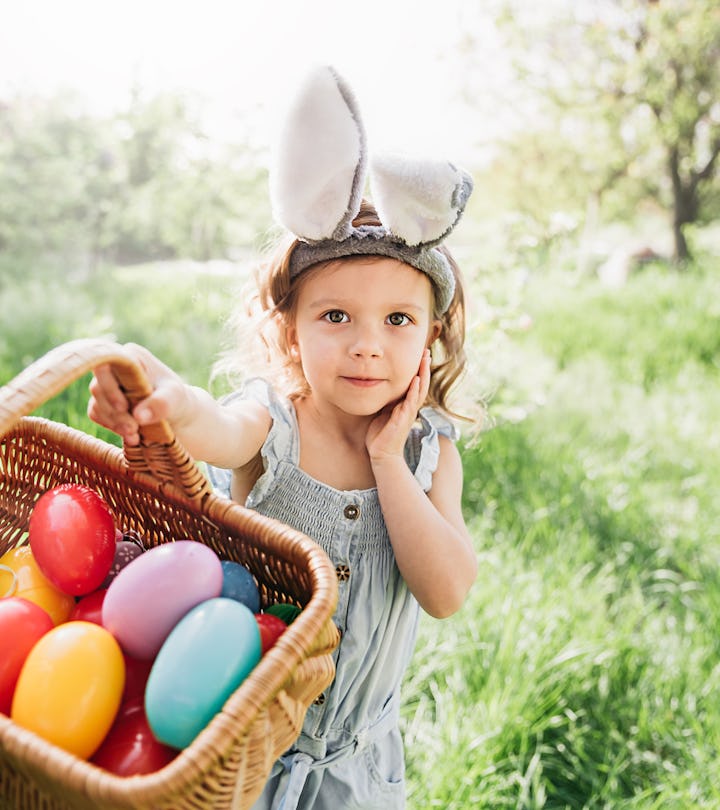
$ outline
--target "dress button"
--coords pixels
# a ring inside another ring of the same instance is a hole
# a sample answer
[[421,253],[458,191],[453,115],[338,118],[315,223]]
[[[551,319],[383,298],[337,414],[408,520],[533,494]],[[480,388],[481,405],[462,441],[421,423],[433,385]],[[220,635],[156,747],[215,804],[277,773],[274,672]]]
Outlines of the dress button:
[[345,564],[338,564],[335,570],[337,578],[339,582],[345,582],[349,580],[350,576],[350,568]]
[[358,518],[360,513],[360,510],[358,506],[353,504],[348,504],[344,509],[344,516],[350,520],[354,520]]

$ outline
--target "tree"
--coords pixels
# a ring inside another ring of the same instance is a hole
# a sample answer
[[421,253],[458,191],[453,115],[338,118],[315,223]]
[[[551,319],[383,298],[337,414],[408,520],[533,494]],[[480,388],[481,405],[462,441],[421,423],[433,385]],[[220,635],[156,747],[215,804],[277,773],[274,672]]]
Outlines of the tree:
[[199,259],[234,258],[250,248],[271,220],[264,191],[267,181],[253,148],[242,142],[226,144],[207,137],[186,98],[170,93],[145,98],[138,90],[126,110],[104,117],[89,116],[80,97],[64,93],[51,98],[17,97],[0,104],[0,282],[48,272],[86,274],[109,263],[176,257]]
[[44,263],[51,254],[55,257],[55,263],[71,273],[88,253],[90,239],[88,226],[94,217],[91,187],[100,195],[105,184],[102,157],[102,139],[99,123],[86,115],[75,97],[63,95],[50,100],[34,98],[14,98],[0,106],[0,262],[5,278],[25,275],[29,267]]
[[107,217],[105,232],[105,255],[117,261],[134,261],[152,258],[190,258],[200,260],[229,257],[247,247],[261,228],[266,226],[269,214],[262,205],[256,205],[255,200],[262,199],[266,180],[258,168],[258,158],[247,143],[226,144],[208,137],[187,96],[167,93],[146,97],[137,89],[128,108],[117,116],[113,123],[118,134],[114,160],[121,169],[123,181]]
[[499,20],[515,56],[519,77],[543,102],[542,109],[556,131],[573,130],[579,135],[577,149],[579,169],[590,169],[588,194],[600,196],[621,182],[635,186],[635,193],[655,198],[671,212],[675,258],[681,262],[690,255],[684,226],[719,215],[708,207],[711,187],[717,182],[720,147],[720,12],[715,0],[645,0],[610,0],[550,4],[542,17],[529,17],[519,0],[510,0]]
[[640,104],[646,104],[652,111],[666,155],[667,167],[672,184],[673,224],[676,258],[681,260],[689,257],[689,251],[683,228],[701,218],[701,191],[716,177],[720,142],[720,9],[715,3],[686,0],[651,4],[639,28],[635,43],[638,55],[632,90]]

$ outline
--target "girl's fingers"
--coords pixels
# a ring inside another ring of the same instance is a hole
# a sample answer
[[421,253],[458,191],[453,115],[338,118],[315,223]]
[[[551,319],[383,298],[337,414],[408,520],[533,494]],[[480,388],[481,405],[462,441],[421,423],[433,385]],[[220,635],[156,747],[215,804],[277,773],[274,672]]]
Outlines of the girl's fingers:
[[94,376],[89,385],[90,393],[100,402],[107,402],[107,407],[120,411],[129,411],[129,405],[126,397],[113,373],[109,364],[103,364],[93,370]]
[[161,382],[158,387],[153,393],[138,404],[133,411],[133,415],[139,424],[144,425],[151,424],[167,418],[172,411],[177,393],[171,382]]
[[161,361],[143,346],[131,343],[124,345],[126,349],[144,369],[153,388],[152,393],[138,404],[133,411],[133,416],[142,425],[154,423],[163,419],[173,420],[180,416],[183,408],[186,404],[186,387],[179,375]]
[[95,421],[123,435],[123,428],[126,432],[132,428],[136,431],[139,424],[144,425],[154,423],[162,419],[169,418],[182,404],[184,387],[179,377],[147,350],[136,344],[125,344],[126,351],[144,370],[153,389],[151,394],[136,405],[131,414],[129,403],[109,364],[101,365],[94,369],[94,376],[89,385],[91,399],[88,408],[88,415]]
[[127,410],[119,411],[111,408],[109,409],[93,396],[88,402],[87,413],[88,417],[93,421],[120,435],[127,444],[134,445],[139,442],[139,431],[137,422]]
[[425,349],[422,356],[418,373],[420,384],[419,392],[420,396],[420,405],[422,405],[426,398],[429,390],[430,380],[431,355],[429,349]]
[[421,395],[422,381],[421,375],[413,378],[413,379],[408,390],[408,394],[405,401],[410,411],[412,411],[412,417],[415,418],[418,409],[422,401]]
[[412,419],[414,420],[420,408],[426,399],[429,388],[430,376],[430,351],[427,349],[423,352],[417,374],[411,381],[404,399],[398,404],[412,411]]
[[87,408],[87,415],[91,420],[116,433],[123,438],[124,442],[129,445],[135,445],[139,443],[139,424],[129,410],[129,403],[113,373],[110,364],[103,364],[93,370],[93,376],[89,384],[90,397]]

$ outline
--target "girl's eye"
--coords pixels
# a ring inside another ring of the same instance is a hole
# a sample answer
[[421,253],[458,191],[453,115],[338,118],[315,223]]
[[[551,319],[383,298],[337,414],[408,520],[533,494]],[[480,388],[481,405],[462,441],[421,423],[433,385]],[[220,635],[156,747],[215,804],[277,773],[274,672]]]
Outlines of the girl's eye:
[[343,311],[339,310],[332,310],[326,313],[322,316],[328,321],[335,324],[339,324],[347,321],[347,315]]
[[403,326],[410,323],[410,318],[406,314],[399,312],[395,312],[387,316],[387,321],[390,325],[395,326]]

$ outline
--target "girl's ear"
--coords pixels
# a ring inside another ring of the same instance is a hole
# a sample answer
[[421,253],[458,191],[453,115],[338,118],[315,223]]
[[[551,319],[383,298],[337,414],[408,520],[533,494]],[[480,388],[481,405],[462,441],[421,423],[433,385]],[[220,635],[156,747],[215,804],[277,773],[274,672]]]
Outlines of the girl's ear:
[[300,352],[297,337],[297,332],[295,326],[287,326],[285,332],[285,339],[291,359],[295,362],[300,362]]
[[427,345],[428,349],[439,337],[442,332],[442,322],[438,319],[436,319],[431,322],[428,336]]

